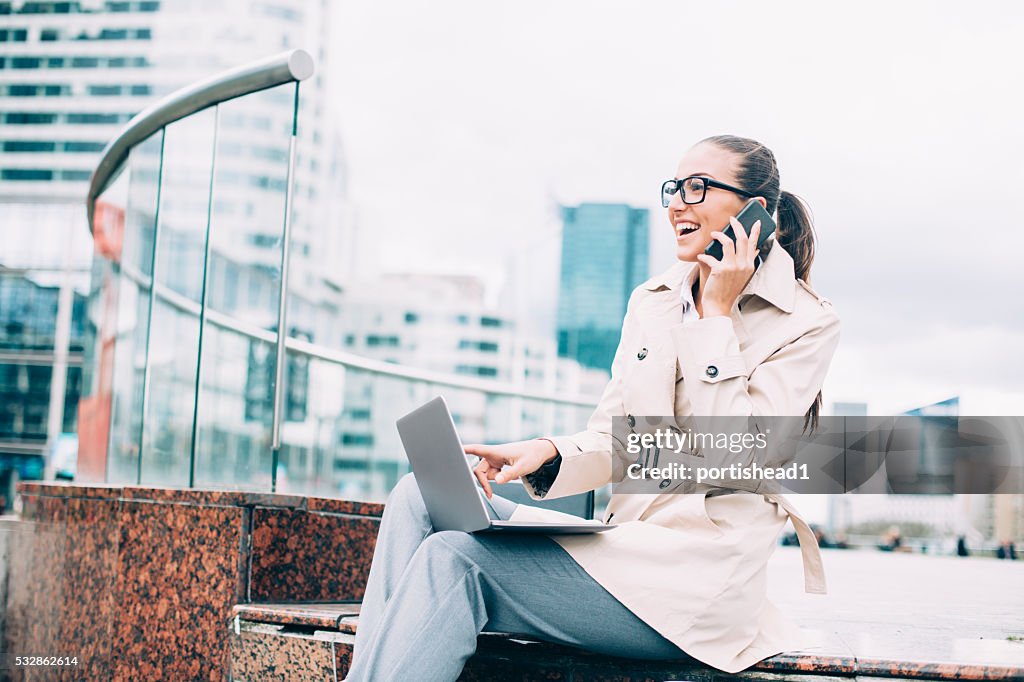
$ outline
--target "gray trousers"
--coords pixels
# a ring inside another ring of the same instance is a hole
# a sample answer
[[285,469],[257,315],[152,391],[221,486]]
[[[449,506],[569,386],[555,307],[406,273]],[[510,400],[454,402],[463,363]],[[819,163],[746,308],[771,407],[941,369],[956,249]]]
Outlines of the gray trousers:
[[[632,613],[583,570],[562,547],[546,535],[471,534],[459,531],[434,531],[412,472],[401,479],[387,499],[359,618],[348,682],[425,680],[432,682],[455,681],[476,649],[478,634],[484,631],[514,633],[616,656],[654,660],[684,659],[685,653]],[[479,490],[493,517],[507,520],[518,505],[496,495],[490,500]]]

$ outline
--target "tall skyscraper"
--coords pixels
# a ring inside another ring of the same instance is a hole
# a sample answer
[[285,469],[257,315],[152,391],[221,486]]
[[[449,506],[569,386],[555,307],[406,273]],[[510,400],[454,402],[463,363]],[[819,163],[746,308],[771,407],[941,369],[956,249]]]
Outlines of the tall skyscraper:
[[609,371],[618,343],[625,309],[632,289],[648,278],[649,211],[622,204],[585,203],[575,207],[563,207],[562,255],[557,323],[559,356],[574,359],[582,365]]

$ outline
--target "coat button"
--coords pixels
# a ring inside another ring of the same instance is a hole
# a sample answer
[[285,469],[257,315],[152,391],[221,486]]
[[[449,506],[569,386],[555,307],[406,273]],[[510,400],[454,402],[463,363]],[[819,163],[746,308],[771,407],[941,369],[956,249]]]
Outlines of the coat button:
[[648,352],[647,348],[645,347],[638,352],[637,357],[638,360],[642,360],[647,356]]
[[659,489],[664,489],[668,487],[671,483],[671,479],[664,479],[659,485]]
[[635,427],[636,421],[634,416],[632,415],[627,415],[627,423],[631,429],[632,428]]
[[713,365],[709,365],[706,369],[706,373],[708,377],[714,378],[718,375],[719,371],[717,367]]

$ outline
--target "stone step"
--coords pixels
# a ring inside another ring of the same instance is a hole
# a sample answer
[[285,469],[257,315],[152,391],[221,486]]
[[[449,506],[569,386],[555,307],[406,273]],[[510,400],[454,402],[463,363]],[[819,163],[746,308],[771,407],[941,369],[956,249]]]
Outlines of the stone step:
[[[1024,680],[1024,668],[998,665],[960,665],[952,663],[861,658],[840,654],[785,654],[769,658],[740,673],[730,674],[715,670],[694,659],[669,662],[653,662],[616,658],[508,634],[482,633],[477,649],[460,678],[462,682],[539,679],[578,682],[616,681],[623,682],[686,680],[723,682],[727,680],[825,682],[836,680]],[[350,664],[359,607],[357,603],[264,603],[236,605],[231,640],[231,672],[233,680],[343,680]]]

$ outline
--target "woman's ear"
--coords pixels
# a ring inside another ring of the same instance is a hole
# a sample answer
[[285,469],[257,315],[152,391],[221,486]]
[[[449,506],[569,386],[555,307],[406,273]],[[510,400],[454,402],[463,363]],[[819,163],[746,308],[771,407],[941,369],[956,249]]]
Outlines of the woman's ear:
[[759,196],[756,197],[753,197],[763,206],[761,207],[766,208],[767,204],[766,198]]

